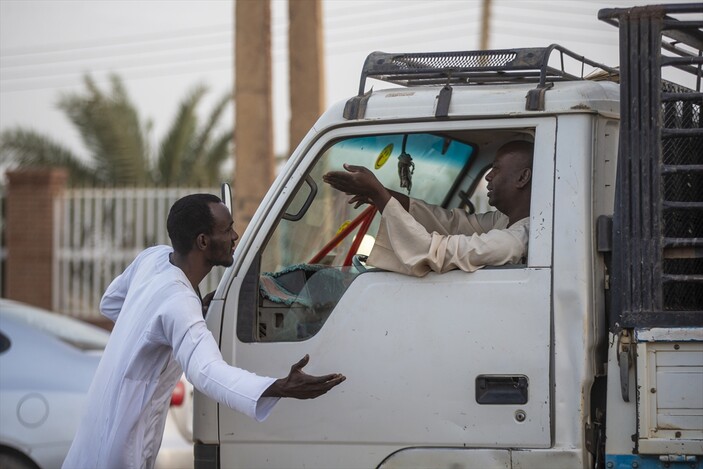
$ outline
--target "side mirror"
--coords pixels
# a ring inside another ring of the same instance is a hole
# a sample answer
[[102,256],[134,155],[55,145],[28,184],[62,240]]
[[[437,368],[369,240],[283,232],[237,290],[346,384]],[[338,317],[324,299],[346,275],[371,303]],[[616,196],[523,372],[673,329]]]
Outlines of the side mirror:
[[231,186],[227,183],[223,183],[221,186],[221,199],[229,211],[231,215],[233,214],[232,199],[232,195]]

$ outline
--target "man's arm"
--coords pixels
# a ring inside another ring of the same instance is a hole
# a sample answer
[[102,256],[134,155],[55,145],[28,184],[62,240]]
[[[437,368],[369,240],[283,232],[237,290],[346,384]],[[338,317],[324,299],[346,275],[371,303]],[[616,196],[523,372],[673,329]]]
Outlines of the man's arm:
[[129,267],[128,269],[112,281],[106,290],[100,302],[99,309],[102,314],[109,319],[114,322],[116,321],[124,303],[128,289],[131,276],[130,276]]
[[[106,317],[114,322],[116,321],[120,313],[127,295],[133,276],[145,252],[142,252],[129,264],[125,270],[112,281],[106,290],[101,299],[99,307],[100,312]],[[148,248],[152,250],[157,248]]]
[[495,228],[503,229],[508,226],[509,220],[507,216],[497,211],[474,214],[470,214],[464,209],[457,208],[447,209],[421,201],[417,199],[412,199],[408,213],[430,233],[435,232],[445,235],[469,235],[486,233]]
[[302,370],[308,360],[307,356],[293,366],[287,378],[278,379],[261,376],[230,365],[224,361],[217,344],[202,318],[200,306],[196,296],[172,298],[164,309],[168,311],[162,315],[163,331],[166,343],[172,347],[174,356],[181,366],[188,380],[201,392],[211,398],[258,421],[265,420],[280,397],[307,399],[318,397],[344,381],[345,377],[338,374],[327,375],[318,377],[306,374]]
[[446,235],[435,232],[430,233],[396,202],[389,202],[382,218],[374,247],[368,259],[369,264],[383,269],[415,276],[425,276],[430,270],[440,273],[455,269],[471,272],[487,265],[500,265],[517,262],[526,255],[528,235],[528,220],[522,223],[517,223],[506,229],[494,229],[482,234],[462,235]]

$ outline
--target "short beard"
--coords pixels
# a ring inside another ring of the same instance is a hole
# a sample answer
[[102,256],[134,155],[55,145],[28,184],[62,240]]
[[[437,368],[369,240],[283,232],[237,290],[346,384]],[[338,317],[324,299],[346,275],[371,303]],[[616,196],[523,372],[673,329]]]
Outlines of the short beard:
[[[233,256],[230,250],[230,254],[226,257],[217,257],[213,255],[208,256],[207,260],[212,267],[218,266],[229,267],[233,264]],[[215,251],[219,251],[219,249],[215,249]]]
[[219,261],[214,265],[218,266],[229,267],[233,265],[233,263],[234,259],[232,255],[228,260],[224,261]]

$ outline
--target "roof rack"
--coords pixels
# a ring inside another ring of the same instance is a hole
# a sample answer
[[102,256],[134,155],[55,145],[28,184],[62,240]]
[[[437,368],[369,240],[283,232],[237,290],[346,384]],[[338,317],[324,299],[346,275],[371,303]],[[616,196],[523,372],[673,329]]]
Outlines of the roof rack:
[[[585,79],[584,70],[586,65],[602,70],[609,76],[617,76],[617,70],[583,57],[556,44],[541,48],[528,48],[428,53],[395,53],[373,52],[367,57],[362,70],[358,96],[348,101],[349,117],[345,109],[345,118],[361,118],[365,107],[365,90],[367,78],[372,78],[408,87],[444,84],[446,88],[455,85],[537,83],[537,87],[528,94],[526,110],[544,110],[544,91],[552,86],[555,81],[569,81]],[[565,60],[571,60],[581,64],[581,75],[575,75],[565,70]],[[560,60],[558,68],[549,64],[554,52]],[[438,111],[443,112],[442,106],[448,108],[448,100],[445,106],[438,105]]]

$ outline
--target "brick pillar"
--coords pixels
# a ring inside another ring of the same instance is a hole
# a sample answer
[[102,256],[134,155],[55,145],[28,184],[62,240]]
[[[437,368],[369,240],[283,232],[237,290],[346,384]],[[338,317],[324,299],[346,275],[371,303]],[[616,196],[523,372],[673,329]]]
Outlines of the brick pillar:
[[38,168],[13,171],[7,173],[8,184],[6,202],[6,257],[5,291],[6,297],[48,309],[52,309],[52,290],[54,283],[53,266],[54,262],[54,201],[65,189],[67,178],[67,171],[56,168]]

